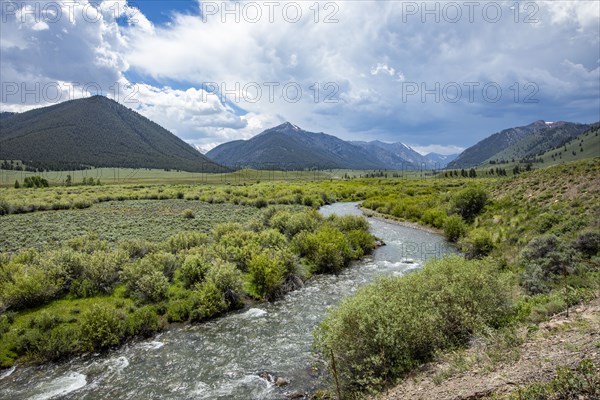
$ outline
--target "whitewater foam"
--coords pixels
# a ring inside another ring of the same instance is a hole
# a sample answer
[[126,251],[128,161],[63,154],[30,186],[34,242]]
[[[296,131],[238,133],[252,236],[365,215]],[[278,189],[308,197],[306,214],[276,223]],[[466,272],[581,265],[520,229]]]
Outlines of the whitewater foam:
[[56,379],[46,384],[40,385],[40,389],[44,392],[32,397],[32,400],[44,400],[56,398],[73,392],[83,387],[87,384],[86,376],[80,373],[72,372],[64,376]]

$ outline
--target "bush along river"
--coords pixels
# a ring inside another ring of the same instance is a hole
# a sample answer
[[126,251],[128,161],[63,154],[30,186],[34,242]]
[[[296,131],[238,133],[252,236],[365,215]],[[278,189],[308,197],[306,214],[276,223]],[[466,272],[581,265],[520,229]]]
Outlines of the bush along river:
[[[302,398],[304,393],[314,390],[320,381],[314,367],[316,361],[312,351],[313,330],[324,317],[328,309],[359,288],[383,275],[402,275],[421,266],[426,259],[441,256],[454,250],[442,236],[378,219],[369,218],[371,232],[387,244],[335,276],[320,275],[313,278],[304,287],[285,296],[282,300],[257,305],[202,324],[173,327],[150,340],[134,342],[103,355],[84,356],[62,363],[17,367],[0,373],[0,398],[7,399],[141,399],[275,399]],[[321,214],[362,215],[357,203],[339,203],[322,207]]]

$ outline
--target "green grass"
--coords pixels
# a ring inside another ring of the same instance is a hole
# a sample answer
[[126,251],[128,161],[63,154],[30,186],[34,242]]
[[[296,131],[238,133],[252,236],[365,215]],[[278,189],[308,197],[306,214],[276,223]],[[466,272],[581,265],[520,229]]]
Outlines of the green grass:
[[[359,178],[378,171],[370,170],[354,170],[336,169],[316,171],[277,171],[245,169],[230,173],[196,173],[173,170],[112,168],[93,168],[88,170],[66,171],[52,171],[37,173],[23,171],[5,170],[0,169],[0,187],[12,187],[17,179],[21,184],[25,178],[31,176],[41,176],[49,181],[52,186],[63,186],[67,175],[71,175],[72,182],[76,184],[81,183],[84,178],[92,178],[98,180],[105,185],[144,184],[190,184],[194,185],[203,184],[215,185],[230,184],[247,184],[259,182],[279,182],[284,181],[288,182],[319,181],[332,179]],[[428,176],[425,172],[415,171],[391,171],[386,171],[390,179],[394,174],[407,178],[420,178]]]
[[[81,210],[64,210],[40,212],[24,214],[13,214],[2,217],[2,230],[3,234],[0,238],[0,252],[11,252],[30,247],[39,249],[55,247],[66,240],[91,233],[97,234],[100,238],[113,242],[130,239],[141,239],[155,242],[162,241],[180,231],[198,231],[207,233],[219,223],[230,222],[239,222],[244,224],[261,214],[260,209],[252,206],[235,205],[230,203],[210,204],[204,202],[172,199],[160,201],[154,200],[115,201],[96,204],[89,208]],[[194,218],[183,216],[184,210],[192,210]]]

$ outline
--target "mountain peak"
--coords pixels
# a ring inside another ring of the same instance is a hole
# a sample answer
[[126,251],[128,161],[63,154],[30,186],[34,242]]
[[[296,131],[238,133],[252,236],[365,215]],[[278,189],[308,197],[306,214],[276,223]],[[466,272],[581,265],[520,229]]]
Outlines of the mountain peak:
[[286,130],[290,129],[296,131],[302,131],[302,129],[296,125],[288,121],[286,121],[286,122],[273,128],[270,129],[275,130]]
[[287,170],[297,170],[318,168],[325,169],[341,168],[350,169],[383,169],[387,168],[386,164],[375,158],[364,149],[331,135],[306,131],[288,121],[275,127],[268,129],[248,140],[229,142],[216,147],[207,153],[208,157],[222,164],[239,167],[264,168],[277,168]]

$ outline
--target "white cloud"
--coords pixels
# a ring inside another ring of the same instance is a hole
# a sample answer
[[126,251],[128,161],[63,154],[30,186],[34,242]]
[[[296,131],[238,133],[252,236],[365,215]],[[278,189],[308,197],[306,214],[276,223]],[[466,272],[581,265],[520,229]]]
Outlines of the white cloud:
[[379,73],[383,73],[388,75],[390,76],[394,76],[395,74],[395,68],[391,67],[384,63],[377,63],[375,66],[371,67],[370,71],[371,75],[378,75]]
[[[140,80],[137,110],[193,143],[206,145],[246,137],[288,119],[308,130],[325,131],[347,139],[369,135],[395,141],[470,144],[497,129],[544,117],[540,113],[567,109],[565,117],[578,118],[591,115],[598,98],[600,70],[598,66],[599,53],[598,2],[541,2],[536,15],[539,23],[514,23],[510,9],[514,2],[501,2],[506,17],[497,23],[487,23],[477,14],[475,23],[466,22],[467,11],[459,23],[422,23],[420,14],[403,23],[404,13],[400,2],[335,2],[337,23],[322,22],[331,10],[321,7],[317,24],[310,2],[302,3],[303,18],[294,24],[283,20],[280,5],[271,24],[263,8],[263,18],[257,23],[222,21],[218,14],[203,21],[200,16],[174,13],[171,23],[156,26],[124,0],[101,2],[97,22],[88,22],[81,15],[88,2],[80,0],[73,22],[67,18],[40,23],[29,16],[9,15],[0,39],[2,82],[83,84],[95,82],[107,93],[113,84],[128,85],[126,75]],[[423,100],[420,94],[403,99],[402,86],[412,82],[443,85],[449,82],[495,82],[504,89],[503,101],[494,105],[481,100],[481,92],[472,104],[465,93],[459,102]],[[264,94],[258,99],[243,96],[238,103],[228,95],[229,103],[210,98],[200,88],[209,81],[229,89],[257,82]],[[516,82],[521,86],[532,81],[539,89],[537,106],[511,102],[511,88]],[[2,99],[2,110],[33,107],[42,104],[29,96],[23,103],[18,95]],[[287,83],[298,83],[303,91],[298,102],[285,101],[281,88]],[[272,100],[266,93],[267,82],[279,82]],[[136,19],[126,26],[118,25],[115,16]],[[79,89],[74,98],[88,94]],[[333,94],[337,102],[324,102]],[[374,78],[378,74],[393,80]]]

